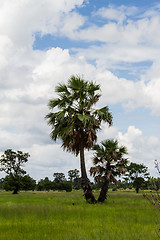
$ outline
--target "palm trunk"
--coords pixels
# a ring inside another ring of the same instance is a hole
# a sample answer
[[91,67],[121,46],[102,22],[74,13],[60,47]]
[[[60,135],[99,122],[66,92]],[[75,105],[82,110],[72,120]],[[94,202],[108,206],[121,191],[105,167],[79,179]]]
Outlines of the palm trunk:
[[85,164],[84,153],[84,149],[83,144],[80,149],[80,157],[81,173],[81,180],[82,190],[83,188],[85,198],[87,202],[92,203],[96,203],[96,200],[92,192],[92,188],[91,187],[90,182],[87,176]]
[[100,194],[98,200],[98,202],[103,203],[107,197],[107,194],[109,186],[111,172],[110,169],[110,164],[107,164],[106,167],[107,170],[106,170],[104,178],[104,181],[101,188]]
[[106,178],[102,186],[98,200],[98,202],[103,203],[107,197],[107,195],[109,184],[109,182]]

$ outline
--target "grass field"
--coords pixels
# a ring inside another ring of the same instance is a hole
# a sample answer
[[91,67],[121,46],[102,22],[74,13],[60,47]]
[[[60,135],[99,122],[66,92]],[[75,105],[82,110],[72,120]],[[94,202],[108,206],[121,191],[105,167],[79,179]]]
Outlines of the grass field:
[[0,192],[0,240],[54,240],[107,240],[151,240],[158,239],[157,232],[160,226],[160,214],[148,201],[144,199],[141,193],[137,194],[133,192],[110,192],[109,197],[105,203],[92,205],[86,203],[82,196],[82,192],[76,191],[71,193],[61,192],[23,192],[16,195],[6,192]]

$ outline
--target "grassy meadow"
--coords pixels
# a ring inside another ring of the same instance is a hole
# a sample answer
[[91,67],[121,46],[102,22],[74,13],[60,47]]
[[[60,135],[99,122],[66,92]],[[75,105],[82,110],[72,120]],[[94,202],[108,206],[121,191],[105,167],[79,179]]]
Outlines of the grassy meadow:
[[0,192],[0,240],[54,240],[107,240],[151,240],[158,239],[157,232],[160,227],[160,214],[147,200],[143,198],[142,194],[137,194],[133,192],[122,191],[110,192],[107,201],[103,204],[95,204],[93,205],[87,204],[83,198],[83,193],[80,191],[74,191],[70,193],[62,192],[21,192],[17,195],[14,195],[8,192]]

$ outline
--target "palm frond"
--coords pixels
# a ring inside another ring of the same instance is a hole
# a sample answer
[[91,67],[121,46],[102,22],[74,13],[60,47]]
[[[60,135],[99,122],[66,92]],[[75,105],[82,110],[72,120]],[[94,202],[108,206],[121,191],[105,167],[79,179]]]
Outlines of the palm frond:
[[52,139],[55,140],[59,137],[63,143],[63,148],[74,153],[78,154],[80,150],[80,143],[83,142],[83,147],[89,150],[95,143],[97,139],[97,132],[100,128],[101,122],[104,121],[108,122],[109,126],[111,125],[112,121],[112,117],[108,107],[105,107],[95,111],[92,105],[96,104],[100,97],[100,94],[95,91],[100,90],[100,86],[93,82],[85,81],[82,76],[75,75],[77,76],[72,75],[68,80],[67,84],[62,83],[58,84],[55,90],[59,97],[51,100],[50,100],[48,105],[51,111],[50,113],[45,116],[47,120],[52,129],[51,134]]
[[55,92],[60,93],[64,93],[68,95],[70,95],[70,93],[68,89],[66,84],[62,83],[58,84],[55,88]]
[[127,155],[127,151],[126,147],[122,146],[119,147],[118,144],[118,140],[110,139],[108,139],[101,142],[101,145],[97,144],[93,145],[92,150],[94,150],[95,151],[93,157],[93,163],[95,167],[95,170],[98,165],[98,174],[102,177],[106,176],[105,177],[107,181],[116,181],[115,177],[119,175],[119,176],[125,173],[126,172],[126,168],[128,163],[128,159],[123,157],[126,153]]

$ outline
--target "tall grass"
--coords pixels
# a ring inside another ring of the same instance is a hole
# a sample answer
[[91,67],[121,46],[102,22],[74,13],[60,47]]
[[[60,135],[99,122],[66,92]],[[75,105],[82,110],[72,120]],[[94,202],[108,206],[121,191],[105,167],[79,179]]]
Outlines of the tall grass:
[[143,198],[141,194],[136,194],[132,192],[111,192],[107,201],[103,204],[97,204],[91,205],[86,203],[82,196],[82,192],[77,191],[71,193],[59,192],[39,193],[25,192],[18,195],[12,195],[11,193],[1,192],[0,195],[0,240],[54,240],[107,240],[150,240],[157,239],[156,231],[158,230],[159,226],[156,220],[156,216],[154,207],[148,201]]

